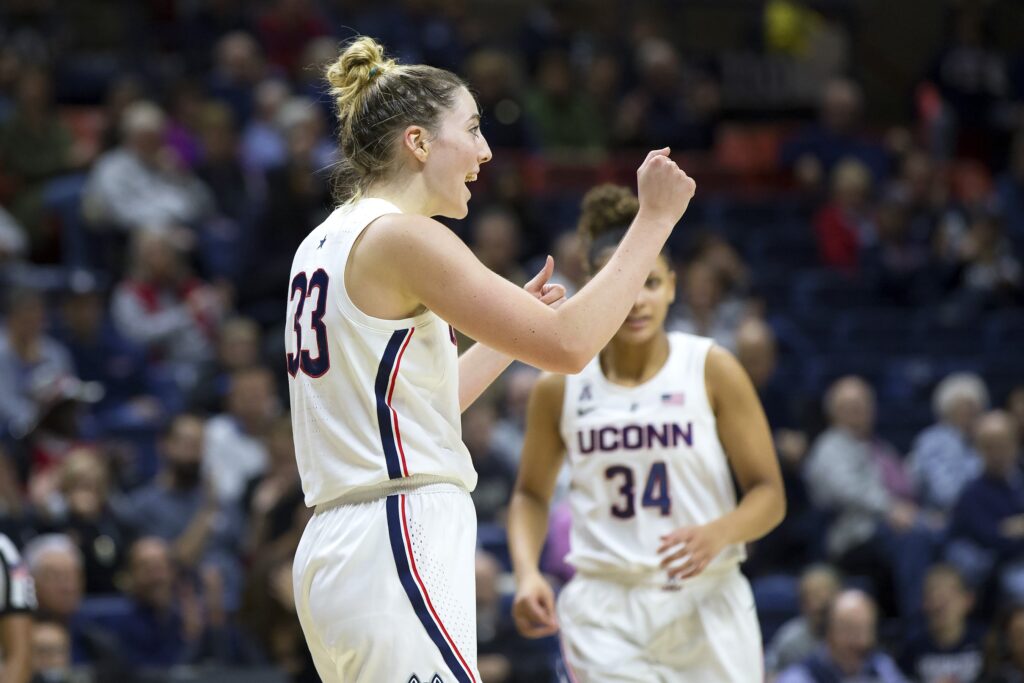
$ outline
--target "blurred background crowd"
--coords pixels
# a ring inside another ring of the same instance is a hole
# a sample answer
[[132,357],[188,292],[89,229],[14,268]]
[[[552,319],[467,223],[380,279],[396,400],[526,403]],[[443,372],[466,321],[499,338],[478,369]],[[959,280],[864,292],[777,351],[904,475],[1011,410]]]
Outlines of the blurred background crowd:
[[[877,680],[894,681],[889,656],[909,679],[930,682],[1024,681],[1024,56],[1024,6],[1015,1],[861,0],[513,1],[413,0],[5,0],[0,11],[0,528],[20,550],[38,592],[31,660],[40,681],[181,680],[316,681],[291,602],[290,562],[306,519],[294,461],[283,358],[285,295],[293,249],[331,210],[331,167],[337,160],[333,114],[320,72],[356,32],[374,36],[404,62],[424,62],[463,74],[477,93],[494,158],[475,187],[469,220],[450,223],[487,266],[522,284],[549,252],[570,293],[582,280],[575,224],[583,191],[600,182],[630,183],[647,149],[665,146],[699,184],[698,195],[671,241],[681,289],[669,327],[712,337],[739,357],[758,389],[774,432],[790,505],[785,523],[751,549],[748,563],[767,648],[767,673],[797,672],[806,654],[824,646],[838,662],[876,662]],[[464,437],[479,470],[478,630],[482,679],[488,683],[555,680],[558,642],[521,640],[510,621],[511,581],[504,525],[535,370],[516,365],[464,415]],[[567,510],[557,504],[543,568],[557,583],[566,581]],[[844,585],[871,596],[825,608]]]

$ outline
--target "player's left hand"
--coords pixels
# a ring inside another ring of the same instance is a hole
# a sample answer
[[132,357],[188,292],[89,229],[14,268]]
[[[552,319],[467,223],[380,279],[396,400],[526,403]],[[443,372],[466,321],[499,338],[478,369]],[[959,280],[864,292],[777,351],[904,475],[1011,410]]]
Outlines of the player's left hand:
[[661,544],[658,549],[658,554],[663,555],[661,566],[667,569],[670,579],[685,579],[699,575],[719,553],[722,549],[721,538],[705,525],[682,527],[661,537]]
[[554,259],[549,254],[540,272],[525,285],[524,289],[545,304],[556,309],[566,300],[566,291],[563,285],[548,283],[554,271]]

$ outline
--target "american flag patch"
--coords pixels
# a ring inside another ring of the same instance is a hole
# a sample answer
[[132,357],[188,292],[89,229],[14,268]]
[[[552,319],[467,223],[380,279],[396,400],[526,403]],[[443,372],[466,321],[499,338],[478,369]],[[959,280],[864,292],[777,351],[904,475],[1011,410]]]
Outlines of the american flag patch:
[[685,401],[685,395],[681,392],[676,393],[667,393],[661,395],[661,400],[664,405],[683,405]]

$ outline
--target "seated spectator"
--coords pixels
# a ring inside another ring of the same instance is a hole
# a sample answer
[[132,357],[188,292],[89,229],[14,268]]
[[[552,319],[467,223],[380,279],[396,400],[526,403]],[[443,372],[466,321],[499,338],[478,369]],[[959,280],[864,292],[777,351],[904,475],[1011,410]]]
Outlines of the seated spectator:
[[904,671],[919,683],[973,683],[981,673],[983,661],[983,632],[967,620],[974,604],[974,596],[957,570],[950,565],[938,564],[930,568],[925,581],[923,606],[925,619],[925,627],[910,635],[903,647],[900,662]]
[[500,383],[501,390],[499,416],[494,428],[492,442],[495,449],[511,468],[517,468],[519,462],[524,436],[526,408],[530,393],[540,374],[535,368],[521,363],[515,363],[504,373]]
[[485,401],[478,401],[465,410],[462,416],[463,430],[463,439],[472,457],[474,465],[478,473],[478,483],[472,494],[473,501],[480,522],[498,522],[503,525],[508,503],[515,480],[515,469],[507,464],[494,448],[493,437],[496,421],[496,412],[493,405]]
[[478,669],[483,680],[499,683],[508,683],[512,678],[513,661],[514,655],[510,646],[515,639],[514,625],[507,614],[503,614],[503,609],[498,581],[501,572],[500,566],[495,558],[486,552],[478,551],[476,557],[476,608],[477,636],[479,647]]
[[997,410],[985,414],[978,422],[975,433],[975,445],[982,458],[984,469],[980,475],[964,487],[951,515],[949,534],[951,542],[947,552],[949,561],[958,567],[972,585],[979,586],[994,576],[999,576],[1003,582],[999,589],[1023,599],[1024,567],[1021,562],[1024,552],[1024,479],[1019,462],[1018,429],[1016,423],[1006,412]]
[[209,415],[221,413],[227,409],[227,402],[232,373],[257,365],[260,357],[260,331],[255,322],[247,318],[235,317],[225,321],[217,331],[217,356],[205,364],[195,387],[188,400],[190,410]]
[[469,244],[474,253],[483,264],[506,279],[522,286],[529,279],[519,263],[521,250],[522,228],[517,218],[511,212],[498,208],[490,208],[476,216],[471,225]]
[[518,89],[521,77],[517,70],[515,58],[496,49],[484,48],[468,57],[465,67],[468,80],[476,93],[481,112],[481,122],[482,134],[493,149],[532,147],[532,132],[523,113],[522,99]]
[[116,286],[111,303],[113,319],[118,331],[130,340],[145,347],[150,355],[150,360],[166,362],[180,387],[187,388],[194,384],[201,364],[213,355],[212,338],[226,306],[219,292],[190,273],[182,255],[164,234],[140,231],[133,238],[133,265],[131,274]]
[[860,259],[863,278],[880,302],[892,305],[912,306],[930,303],[938,292],[940,283],[938,274],[932,266],[932,248],[927,240],[917,239],[912,232],[912,226],[909,220],[909,208],[904,200],[888,195],[879,202],[876,222],[877,242],[861,250]]
[[[47,619],[40,619],[33,622],[31,636],[31,671],[33,683],[79,683],[81,676],[72,674],[71,649],[70,635],[66,627],[59,622]],[[90,677],[84,680],[93,680]]]
[[840,578],[836,570],[828,565],[818,564],[806,568],[801,575],[799,586],[800,615],[791,619],[781,626],[766,648],[766,670],[771,674],[776,674],[807,659],[824,646],[826,623],[829,607],[841,590]]
[[54,258],[55,226],[45,221],[43,193],[46,182],[58,175],[70,171],[86,160],[80,156],[76,157],[71,133],[60,119],[54,106],[50,75],[41,67],[29,67],[20,71],[17,84],[16,106],[12,116],[0,127],[0,169],[14,189],[13,201],[7,204],[18,221],[27,231],[33,253]]
[[[41,618],[50,619],[67,629],[71,640],[71,659],[73,664],[89,664],[104,672],[115,673],[119,670],[120,656],[116,644],[104,630],[83,619],[80,614],[84,583],[83,561],[79,549],[68,536],[61,534],[44,534],[32,540],[25,548],[25,559],[34,582],[38,606],[38,613]],[[111,677],[100,680],[116,680]]]
[[208,89],[213,98],[225,102],[231,109],[240,126],[248,122],[253,112],[253,91],[265,76],[267,70],[261,47],[251,34],[236,26],[221,37],[213,49],[214,65],[209,76]]
[[1002,609],[1000,615],[993,623],[986,649],[984,672],[980,683],[1017,683],[1024,679],[1024,604],[1016,603]]
[[275,417],[280,413],[272,373],[261,365],[237,370],[231,375],[225,412],[210,419],[207,426],[203,448],[203,474],[219,501],[228,506],[239,506],[248,481],[266,472],[268,456],[265,440]]
[[1018,246],[1018,252],[1024,244],[1024,128],[1016,134],[1012,147],[1009,166],[1005,173],[998,179],[996,193],[1005,216],[1008,237]]
[[869,170],[860,161],[845,159],[836,165],[831,177],[831,198],[815,215],[813,221],[821,264],[834,270],[852,273],[858,271],[862,251],[874,245],[877,239],[877,228],[869,202],[872,188]]
[[936,387],[932,395],[932,406],[937,422],[920,433],[915,440],[909,456],[908,469],[914,485],[916,498],[923,509],[932,515],[936,527],[945,526],[946,517],[955,505],[963,487],[981,472],[982,463],[971,442],[974,425],[978,417],[988,408],[989,400],[988,392],[983,380],[973,373],[955,373],[944,378]]
[[104,390],[103,398],[94,411],[103,430],[154,429],[162,418],[165,410],[176,402],[175,393],[159,381],[159,375],[148,365],[145,349],[120,333],[107,313],[103,294],[94,284],[86,288],[69,292],[62,301],[58,338],[67,348],[83,380],[100,384]]
[[135,542],[129,551],[128,574],[127,578],[129,603],[126,611],[97,618],[97,622],[114,637],[125,660],[136,670],[163,668],[185,663],[188,659],[191,649],[201,639],[203,627],[201,609],[196,594],[186,590],[179,591],[170,546],[161,538],[145,537]]
[[32,397],[31,387],[34,376],[49,375],[73,375],[71,359],[66,349],[44,333],[46,312],[43,297],[36,292],[11,288],[4,295],[6,323],[0,333],[0,386],[4,387],[0,394],[0,439],[23,439],[34,429],[41,417],[42,405]]
[[1017,424],[1020,446],[1020,450],[1024,453],[1024,385],[1017,385],[1010,393],[1006,401],[1006,410],[1015,420]]
[[90,595],[115,593],[118,589],[116,582],[131,539],[129,527],[116,516],[109,503],[109,487],[107,466],[96,451],[88,449],[77,449],[70,454],[57,470],[59,495],[52,510],[41,510],[35,525],[38,531],[65,534],[76,542],[84,562],[85,592]]
[[179,245],[188,246],[195,240],[189,227],[199,227],[200,222],[209,215],[213,205],[208,189],[190,172],[164,143],[166,119],[162,110],[151,102],[140,101],[131,104],[125,109],[121,123],[123,141],[120,146],[100,156],[93,167],[87,182],[84,208],[89,219],[94,225],[110,225],[123,232],[153,231],[171,234]]
[[27,255],[28,247],[28,238],[24,229],[10,213],[0,205],[0,266],[12,265]]
[[244,521],[236,507],[219,503],[210,482],[203,477],[204,437],[206,426],[202,418],[188,414],[181,414],[172,419],[160,441],[161,472],[153,483],[133,492],[126,502],[124,516],[134,522],[136,535],[156,537],[171,543],[175,562],[184,569],[201,574],[208,567],[213,567],[219,574],[225,585],[224,591],[225,609],[232,610],[236,607],[241,585],[241,569],[238,553]]
[[763,406],[773,434],[787,496],[787,513],[785,519],[765,537],[751,546],[747,568],[753,575],[776,571],[796,573],[819,556],[822,527],[821,515],[813,509],[802,474],[802,464],[808,448],[807,435],[798,425],[799,406],[791,388],[777,371],[777,351],[774,333],[764,321],[749,317],[738,326],[736,336],[737,358],[749,375]]
[[289,86],[280,80],[267,79],[254,88],[254,117],[246,125],[241,136],[241,156],[243,164],[248,170],[264,172],[270,169],[284,165],[287,160],[287,143],[283,132],[278,125],[279,114],[290,94]]
[[242,509],[248,512],[248,527],[246,531],[246,554],[251,557],[261,554],[294,554],[303,530],[312,512],[305,505],[296,460],[291,418],[288,413],[274,418],[266,437],[268,464],[266,471],[248,482],[242,501]]
[[531,127],[536,131],[541,148],[547,155],[579,162],[581,154],[592,158],[601,156],[607,143],[608,132],[604,127],[604,121],[587,92],[575,86],[579,79],[575,78],[569,56],[566,52],[554,50],[542,54],[535,78],[536,87],[528,93],[525,102],[525,110]]
[[863,573],[873,579],[887,609],[898,609],[905,618],[917,613],[923,575],[930,563],[932,538],[912,533],[918,520],[918,507],[913,503],[911,486],[898,453],[875,433],[875,402],[873,390],[861,378],[848,376],[838,379],[828,390],[824,403],[831,426],[815,440],[806,461],[805,475],[812,500],[817,507],[834,515],[834,520],[828,528],[826,546],[831,560],[849,574]]
[[834,78],[823,87],[819,111],[819,120],[801,131],[784,145],[781,152],[781,160],[784,167],[792,169],[797,179],[805,189],[814,189],[820,187],[824,180],[831,177],[837,165],[844,159],[855,159],[865,167],[875,181],[881,180],[888,171],[888,161],[882,146],[869,139],[863,125],[863,92],[859,85],[845,78]]
[[845,590],[838,595],[829,608],[826,622],[825,645],[808,659],[785,670],[775,683],[817,683],[824,681],[839,683],[906,683],[906,679],[892,659],[877,648],[877,608],[873,600],[860,590]]
[[739,301],[727,299],[717,270],[707,262],[698,260],[689,264],[685,269],[683,285],[681,289],[682,301],[674,307],[669,325],[673,331],[680,331],[711,338],[720,345],[730,350],[736,350],[735,332],[744,316],[743,304]]

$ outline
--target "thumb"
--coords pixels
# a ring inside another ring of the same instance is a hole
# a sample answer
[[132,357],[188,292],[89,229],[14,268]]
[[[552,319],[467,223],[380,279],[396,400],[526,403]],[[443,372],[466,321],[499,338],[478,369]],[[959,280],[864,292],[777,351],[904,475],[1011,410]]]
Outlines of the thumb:
[[542,268],[526,285],[527,289],[539,290],[549,280],[553,273],[554,267],[554,261],[552,256],[548,255]]

